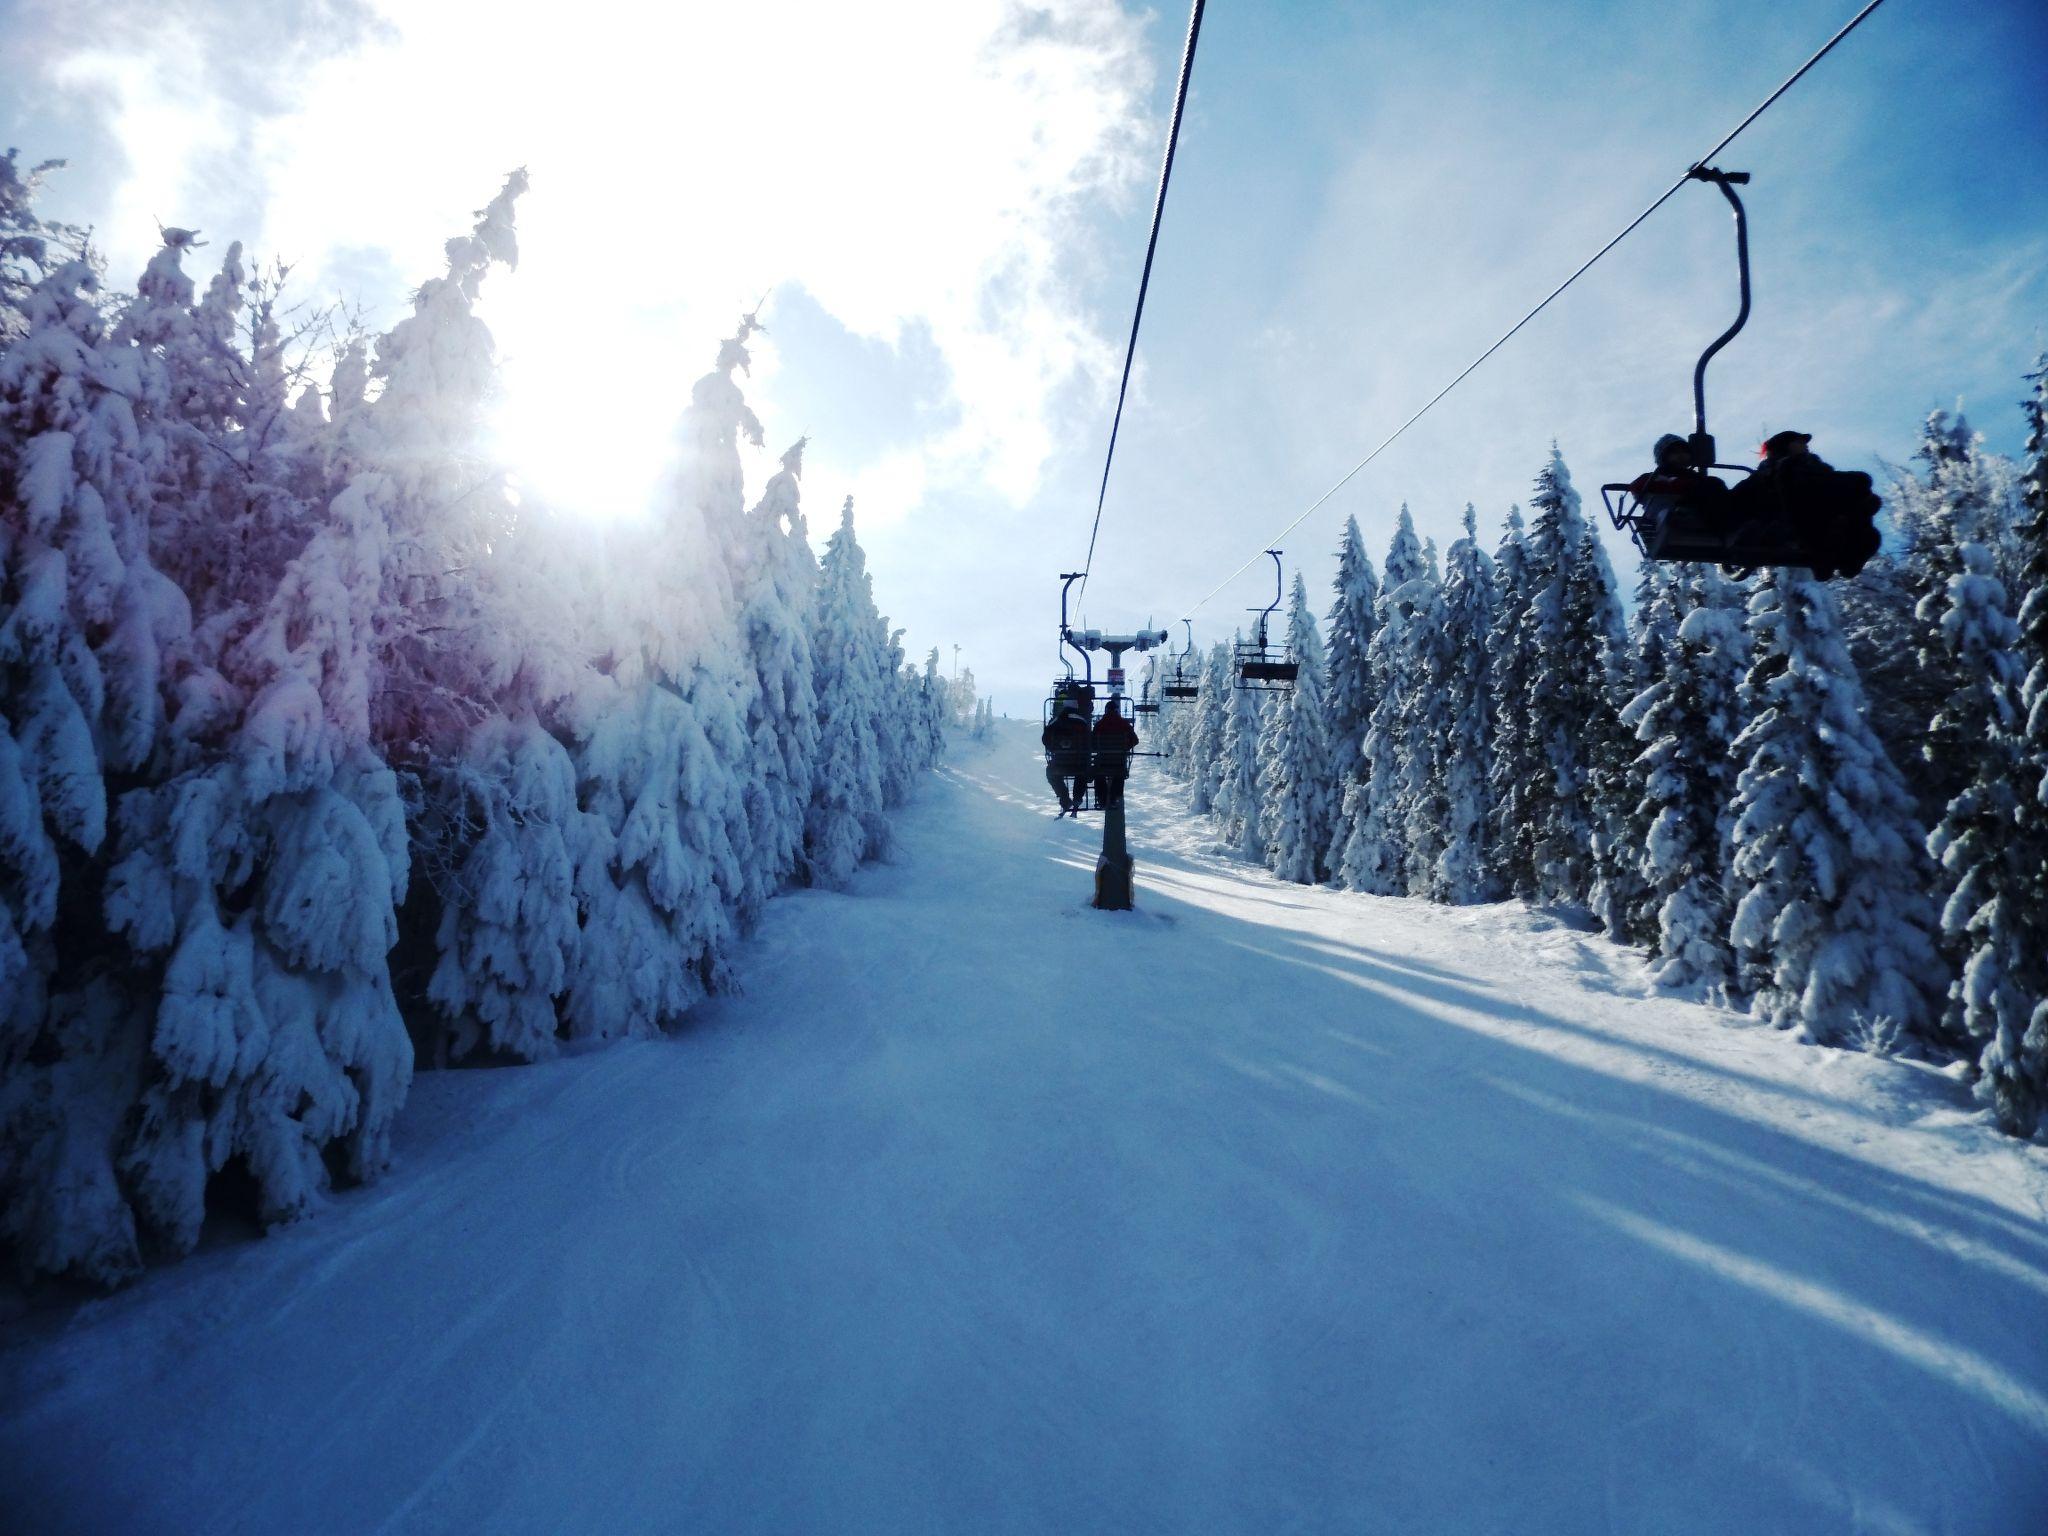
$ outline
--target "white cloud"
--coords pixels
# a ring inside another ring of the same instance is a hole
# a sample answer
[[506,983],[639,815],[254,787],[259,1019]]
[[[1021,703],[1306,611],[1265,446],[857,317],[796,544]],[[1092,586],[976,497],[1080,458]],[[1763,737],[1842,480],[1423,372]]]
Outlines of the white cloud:
[[[213,204],[261,209],[262,228],[218,231],[288,257],[314,292],[348,291],[370,255],[414,280],[432,275],[440,244],[523,162],[533,185],[520,210],[522,267],[489,287],[485,303],[506,365],[505,440],[536,489],[598,516],[635,510],[656,483],[677,409],[738,315],[778,285],[798,283],[851,332],[892,343],[921,326],[951,375],[954,424],[917,448],[922,471],[908,474],[902,449],[877,466],[866,444],[821,444],[811,467],[914,496],[929,482],[977,483],[1018,501],[1033,494],[1052,445],[1052,398],[1065,386],[1113,367],[1112,348],[1080,311],[1070,256],[1091,213],[1141,180],[1147,158],[1135,115],[1150,78],[1137,20],[1118,7],[1063,0],[1026,8],[1000,0],[927,0],[880,9],[825,0],[757,0],[745,5],[382,0],[378,25],[350,28],[345,50],[301,68],[285,94],[256,113],[216,95],[231,79],[201,66],[176,27],[123,34],[130,49],[52,60],[58,82],[106,93],[117,103],[112,128],[130,166],[107,227],[117,272],[137,265],[154,238],[149,218],[203,225]],[[203,184],[189,169],[228,142],[230,125],[247,133],[231,174]],[[775,357],[768,343],[750,392],[773,422]],[[396,319],[403,294],[354,295],[383,304],[373,323]]]

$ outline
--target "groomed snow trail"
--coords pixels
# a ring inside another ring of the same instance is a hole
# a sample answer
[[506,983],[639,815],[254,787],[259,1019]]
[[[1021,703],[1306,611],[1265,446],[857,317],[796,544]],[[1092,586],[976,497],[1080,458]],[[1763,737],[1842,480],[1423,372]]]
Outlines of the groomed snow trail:
[[900,822],[900,853],[846,897],[809,893],[776,902],[744,961],[745,988],[684,1034],[516,1070],[423,1074],[400,1128],[401,1168],[301,1227],[260,1241],[224,1239],[108,1301],[16,1318],[0,1337],[0,1524],[19,1532],[1009,1532],[2021,1532],[2048,1529],[2048,1154],[1997,1137],[1953,1080],[1916,1066],[1812,1049],[1721,1012],[1645,997],[1633,959],[1547,915],[1512,906],[1452,911],[1289,886],[1221,857],[1165,790],[1133,786],[1140,911],[1100,915],[1085,907],[1098,825],[1051,821],[1031,728],[1005,725],[992,748],[966,746]]

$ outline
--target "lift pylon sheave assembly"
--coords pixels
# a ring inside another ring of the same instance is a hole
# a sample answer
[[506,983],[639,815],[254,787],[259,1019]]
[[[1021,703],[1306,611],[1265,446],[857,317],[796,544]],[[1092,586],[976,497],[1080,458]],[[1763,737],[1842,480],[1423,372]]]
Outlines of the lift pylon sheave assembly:
[[[1708,426],[1704,383],[1709,362],[1743,330],[1751,314],[1752,292],[1746,209],[1734,188],[1749,183],[1750,175],[1696,164],[1688,178],[1715,186],[1730,205],[1735,225],[1740,307],[1732,323],[1705,348],[1694,367],[1694,428],[1681,447],[1675,436],[1660,441],[1657,467],[1631,482],[1603,484],[1600,491],[1610,519],[1649,560],[1716,564],[1739,575],[1767,566],[1806,568],[1824,579],[1839,569],[1852,575],[1878,546],[1873,520],[1880,505],[1866,474],[1834,470],[1802,452],[1805,438],[1797,433],[1800,465],[1767,465],[1761,474],[1744,465],[1718,463],[1716,441]],[[1714,475],[1717,470],[1744,477],[1732,488]]]
[[1276,591],[1274,600],[1263,608],[1248,610],[1257,614],[1250,641],[1240,640],[1236,646],[1236,687],[1250,691],[1279,692],[1291,691],[1298,678],[1299,663],[1289,647],[1272,645],[1269,641],[1270,620],[1282,600],[1281,550],[1270,549],[1264,552],[1275,560]]

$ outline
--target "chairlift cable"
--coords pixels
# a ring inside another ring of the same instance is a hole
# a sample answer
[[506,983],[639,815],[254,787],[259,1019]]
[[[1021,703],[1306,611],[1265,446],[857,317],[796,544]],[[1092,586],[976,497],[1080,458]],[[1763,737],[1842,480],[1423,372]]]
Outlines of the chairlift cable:
[[1138,337],[1189,85],[1205,0],[1194,0],[1190,18],[1148,240],[1101,482],[1082,576],[1081,595],[1085,594],[1106,497],[1106,492]]
[[[1268,546],[1280,545],[1289,533],[1309,518],[1456,387],[1482,365],[1596,263],[1695,178],[1692,172],[1713,160],[1884,2],[1870,0],[1830,39],[1709,150],[1695,160],[1688,170],[1575,270],[1295,518],[1264,543]],[[1259,561],[1265,553],[1263,546],[1186,611],[1185,618],[1192,616]]]

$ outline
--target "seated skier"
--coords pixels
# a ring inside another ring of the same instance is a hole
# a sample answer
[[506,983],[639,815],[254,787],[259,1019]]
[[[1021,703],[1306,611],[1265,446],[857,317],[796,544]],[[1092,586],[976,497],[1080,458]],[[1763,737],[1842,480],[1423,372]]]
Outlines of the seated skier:
[[1090,734],[1088,722],[1073,702],[1069,700],[1059,703],[1054,716],[1042,733],[1042,742],[1047,754],[1046,776],[1059,800],[1061,816],[1077,815],[1083,795],[1083,781],[1088,771]]
[[1095,724],[1092,735],[1095,785],[1099,804],[1105,807],[1121,802],[1125,782],[1129,774],[1130,754],[1138,747],[1139,739],[1133,726],[1120,712],[1120,700],[1113,696],[1107,702],[1103,716]]
[[1857,575],[1882,542],[1874,521],[1881,504],[1867,473],[1837,470],[1810,451],[1811,434],[1788,430],[1771,435],[1760,448],[1762,464],[1735,492],[1736,504],[1750,516],[1776,519],[1788,525],[1808,558],[1813,574],[1822,581],[1838,574]]
[[1652,451],[1656,469],[1639,476],[1627,487],[1642,508],[1645,526],[1645,545],[1653,556],[1661,551],[1676,519],[1691,524],[1693,529],[1718,539],[1726,536],[1727,524],[1725,502],[1729,491],[1722,481],[1694,467],[1687,439],[1668,432],[1658,439]]

